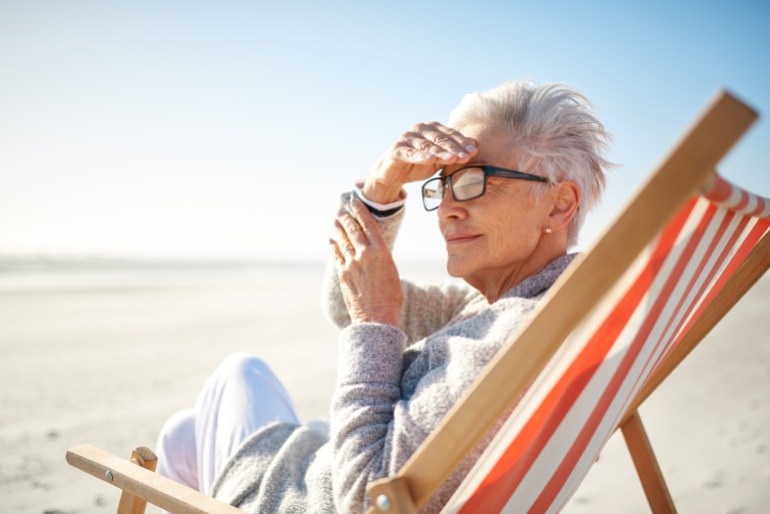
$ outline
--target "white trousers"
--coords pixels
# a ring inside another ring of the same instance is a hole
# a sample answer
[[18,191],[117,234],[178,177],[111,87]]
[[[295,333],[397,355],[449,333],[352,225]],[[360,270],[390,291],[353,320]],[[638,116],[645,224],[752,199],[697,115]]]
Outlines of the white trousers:
[[263,361],[249,354],[239,353],[228,356],[208,379],[198,397],[194,408],[180,411],[167,420],[161,430],[156,447],[158,459],[158,473],[200,491],[210,495],[214,480],[227,461],[247,437],[257,430],[275,421],[295,423],[299,422],[289,395],[282,384]]

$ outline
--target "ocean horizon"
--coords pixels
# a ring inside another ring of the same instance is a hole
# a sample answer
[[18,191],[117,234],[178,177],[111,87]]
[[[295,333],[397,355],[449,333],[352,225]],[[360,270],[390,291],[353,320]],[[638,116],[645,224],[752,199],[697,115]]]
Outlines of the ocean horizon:
[[[319,259],[278,259],[274,258],[230,259],[114,257],[92,256],[49,256],[43,255],[21,256],[0,256],[0,293],[63,290],[158,288],[170,287],[258,285],[278,280],[282,277],[304,278],[321,281],[327,261]],[[445,274],[443,263],[413,261],[399,264],[399,268],[407,275],[430,280],[449,279]]]
[[160,287],[252,284],[275,278],[283,273],[319,275],[323,273],[325,262],[320,260],[234,259],[176,259],[121,257],[94,257],[86,256],[64,257],[40,256],[0,256],[0,292],[75,289],[145,288]]

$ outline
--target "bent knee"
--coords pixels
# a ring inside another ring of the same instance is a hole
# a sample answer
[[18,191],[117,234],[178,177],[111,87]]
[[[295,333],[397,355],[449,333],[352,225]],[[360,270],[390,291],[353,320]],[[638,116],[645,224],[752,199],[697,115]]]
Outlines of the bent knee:
[[248,352],[236,352],[225,357],[217,368],[215,374],[231,377],[236,376],[242,376],[252,374],[256,371],[262,373],[270,370],[265,362],[253,354]]
[[254,354],[246,352],[237,352],[229,355],[223,359],[216,371],[215,374],[232,379],[235,378],[259,376],[264,377],[269,376],[273,376],[273,373],[265,362]]
[[176,446],[186,446],[195,442],[195,410],[190,408],[178,412],[169,417],[162,426],[159,433],[157,447],[158,451],[163,451]]

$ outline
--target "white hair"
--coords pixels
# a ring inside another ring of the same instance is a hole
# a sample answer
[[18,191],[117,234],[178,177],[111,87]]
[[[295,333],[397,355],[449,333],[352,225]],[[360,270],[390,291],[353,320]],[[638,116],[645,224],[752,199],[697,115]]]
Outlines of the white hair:
[[581,203],[575,216],[568,227],[568,245],[573,246],[577,243],[578,233],[587,213],[600,201],[605,183],[605,171],[614,166],[602,156],[611,141],[610,135],[592,112],[592,106],[586,98],[566,84],[552,83],[538,84],[525,80],[507,82],[486,92],[468,94],[450,114],[449,125],[457,129],[473,124],[497,125],[509,132],[511,136],[511,148],[528,156],[519,164],[531,172],[536,167],[553,182],[572,179],[578,186],[581,193]]

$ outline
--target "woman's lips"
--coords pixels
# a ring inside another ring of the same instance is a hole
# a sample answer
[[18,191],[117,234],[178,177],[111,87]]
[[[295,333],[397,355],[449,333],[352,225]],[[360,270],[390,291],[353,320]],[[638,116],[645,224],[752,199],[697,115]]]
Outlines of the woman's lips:
[[467,234],[454,234],[445,236],[445,240],[447,245],[461,244],[473,241],[480,237],[479,235]]

